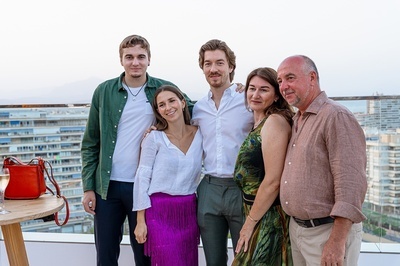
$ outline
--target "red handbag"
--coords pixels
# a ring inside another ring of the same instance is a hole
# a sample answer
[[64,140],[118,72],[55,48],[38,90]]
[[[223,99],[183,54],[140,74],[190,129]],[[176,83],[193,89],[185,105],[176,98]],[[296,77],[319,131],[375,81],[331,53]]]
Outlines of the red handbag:
[[[46,192],[47,190],[58,197],[63,199],[65,203],[66,213],[66,217],[62,223],[59,222],[58,216],[58,212],[54,214],[54,217],[45,217],[45,220],[55,220],[55,223],[60,226],[65,225],[69,219],[69,207],[67,199],[61,195],[60,189],[53,175],[53,170],[51,164],[40,157],[34,158],[28,163],[24,163],[15,157],[8,157],[4,159],[3,166],[4,168],[8,168],[10,173],[10,179],[7,187],[5,191],[5,198],[14,200],[23,199],[36,199]],[[52,184],[56,191],[56,193],[46,185],[44,173]],[[49,174],[49,172],[47,168],[51,169]]]
[[10,180],[8,185],[5,191],[5,198],[10,199],[35,199],[39,197],[46,192],[46,185],[44,175],[44,160],[40,158],[32,159],[28,164],[21,162],[17,157],[9,157],[4,159],[3,166],[4,168],[8,168],[10,173]]

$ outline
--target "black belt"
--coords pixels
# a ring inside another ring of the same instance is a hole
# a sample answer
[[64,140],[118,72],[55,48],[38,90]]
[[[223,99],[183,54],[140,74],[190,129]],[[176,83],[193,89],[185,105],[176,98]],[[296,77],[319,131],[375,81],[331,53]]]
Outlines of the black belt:
[[[253,195],[242,193],[243,202],[248,205],[252,206],[254,202],[255,199],[255,195]],[[280,199],[279,194],[278,195],[271,206],[271,207],[281,205],[280,203]]]
[[233,187],[238,189],[238,187],[236,183],[233,179],[232,177],[228,178],[224,178],[210,175],[205,173],[204,178],[208,183],[221,186],[229,187]]
[[308,220],[303,220],[293,217],[293,218],[297,223],[300,226],[305,228],[309,228],[314,227],[325,224],[332,223],[334,222],[334,218],[333,218],[329,216],[327,217],[314,219]]

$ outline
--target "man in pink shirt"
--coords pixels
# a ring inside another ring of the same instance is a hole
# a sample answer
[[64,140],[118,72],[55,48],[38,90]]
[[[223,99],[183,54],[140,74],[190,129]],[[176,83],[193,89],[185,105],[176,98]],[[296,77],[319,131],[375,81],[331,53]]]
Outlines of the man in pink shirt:
[[307,57],[299,55],[287,58],[280,65],[278,69],[278,81],[282,95],[289,104],[299,109],[295,116],[291,139],[288,147],[284,169],[281,180],[280,197],[284,211],[291,216],[290,227],[290,235],[294,265],[357,265],[361,245],[362,231],[362,221],[366,218],[362,213],[362,204],[364,200],[367,187],[366,172],[366,146],[364,133],[353,114],[344,107],[328,98],[325,92],[321,90],[319,83],[319,74],[313,61]]

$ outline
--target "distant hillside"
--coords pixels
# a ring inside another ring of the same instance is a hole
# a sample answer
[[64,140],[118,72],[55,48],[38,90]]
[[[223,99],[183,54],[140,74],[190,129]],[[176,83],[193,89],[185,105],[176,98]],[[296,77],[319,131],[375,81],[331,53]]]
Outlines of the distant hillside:
[[96,78],[90,78],[88,79],[74,82],[63,85],[58,87],[46,88],[38,88],[34,89],[39,96],[35,97],[16,97],[12,99],[4,99],[0,98],[0,104],[57,104],[90,103],[93,92],[99,83],[100,84],[103,80]]

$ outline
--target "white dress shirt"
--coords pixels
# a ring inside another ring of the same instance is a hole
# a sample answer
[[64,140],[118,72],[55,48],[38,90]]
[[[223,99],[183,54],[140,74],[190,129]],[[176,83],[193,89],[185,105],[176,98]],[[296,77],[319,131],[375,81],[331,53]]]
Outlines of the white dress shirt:
[[218,109],[216,108],[215,103],[212,99],[212,95],[211,90],[207,95],[196,103],[193,109],[192,124],[198,125],[203,136],[204,164],[204,173],[219,177],[229,178],[233,176],[234,169],[239,149],[243,141],[250,131],[253,125],[253,114],[245,106],[245,94],[234,91],[238,85],[234,84],[225,90]]
[[150,195],[160,192],[172,195],[189,195],[195,193],[200,180],[203,150],[202,147],[202,136],[200,130],[197,131],[193,140],[186,154],[185,154],[173,144],[170,141],[164,131],[160,131],[152,130],[142,142],[142,147],[139,166],[137,171],[134,185],[133,200],[133,211],[142,210],[151,207]]

